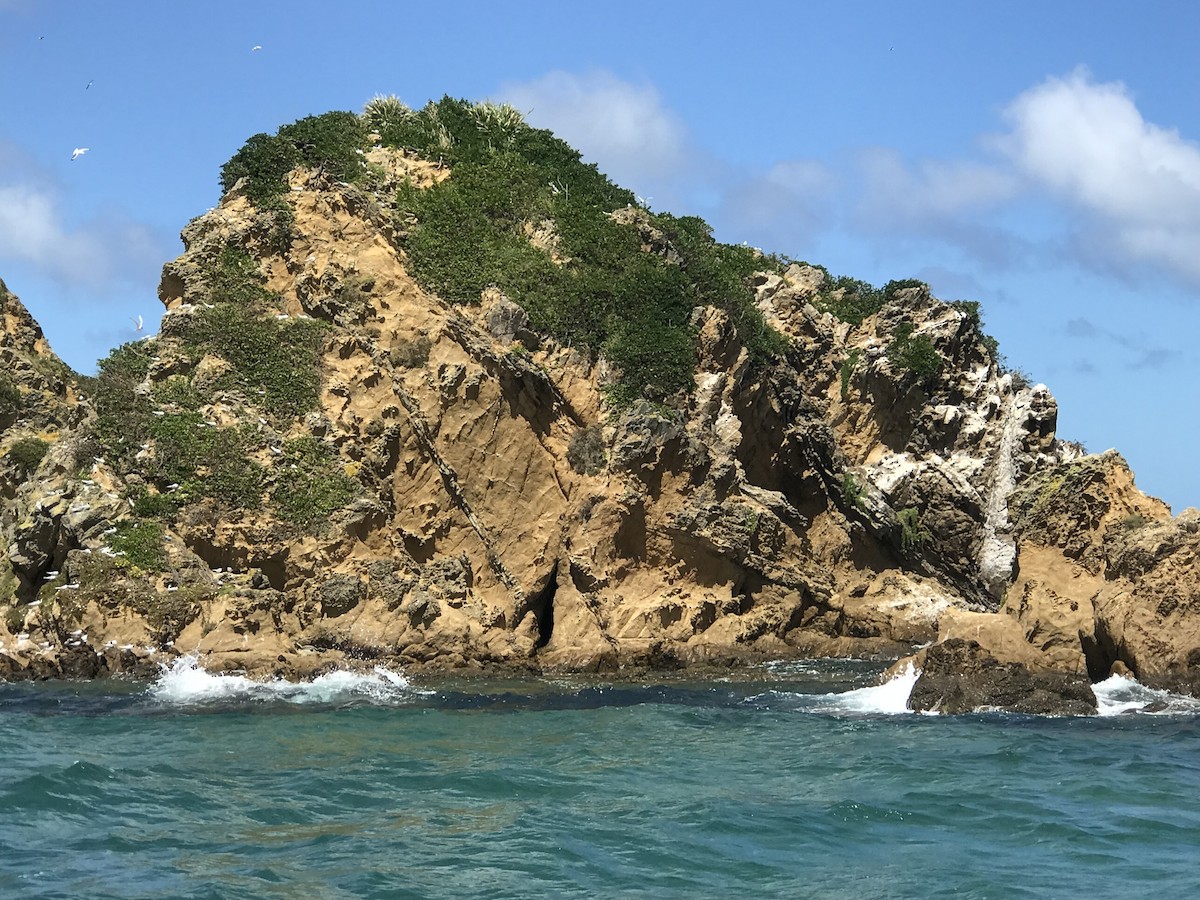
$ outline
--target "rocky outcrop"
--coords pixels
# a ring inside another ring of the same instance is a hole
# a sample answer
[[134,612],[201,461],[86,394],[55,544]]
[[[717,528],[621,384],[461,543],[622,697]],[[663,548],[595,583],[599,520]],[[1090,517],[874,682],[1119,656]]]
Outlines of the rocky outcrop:
[[913,711],[953,714],[1002,710],[1038,715],[1093,715],[1097,710],[1096,698],[1085,676],[1032,670],[1023,663],[998,660],[975,642],[953,637],[923,652],[921,673],[912,690],[908,704]]
[[[33,464],[1,463],[8,567],[0,577],[0,678],[137,672],[176,652],[197,653],[207,667],[295,677],[362,661],[415,666],[590,671],[709,664],[798,655],[898,657],[924,644],[922,686],[912,703],[949,712],[994,705],[1036,711],[1087,707],[1086,683],[1120,663],[1146,679],[1186,686],[1200,664],[1194,629],[1196,522],[1138,493],[1118,456],[1087,457],[1055,438],[1056,403],[1044,386],[1025,386],[999,366],[970,305],[940,303],[922,287],[897,288],[855,325],[832,314],[840,288],[820,268],[794,263],[754,275],[754,304],[788,346],[770,360],[753,354],[729,309],[701,303],[690,312],[696,363],[693,388],[654,402],[613,403],[616,373],[606,356],[535,330],[526,309],[492,285],[472,304],[451,304],[416,281],[402,239],[419,224],[396,206],[395,195],[455,177],[451,168],[380,146],[363,155],[374,180],[352,185],[300,166],[289,174],[284,200],[256,206],[240,184],[183,231],[185,253],[165,266],[159,294],[167,310],[158,335],[115,351],[88,390],[55,359],[21,304],[2,291],[8,388],[0,382],[0,449],[39,434],[47,452]],[[674,234],[631,206],[611,215],[660,266],[684,265]],[[542,217],[514,229],[556,266],[566,262],[554,221]],[[896,350],[902,341],[926,353],[920,365]]]

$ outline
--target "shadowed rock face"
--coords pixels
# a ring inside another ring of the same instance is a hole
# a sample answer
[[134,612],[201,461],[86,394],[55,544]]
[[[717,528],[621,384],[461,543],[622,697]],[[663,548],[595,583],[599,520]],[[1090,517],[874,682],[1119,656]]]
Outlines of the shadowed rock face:
[[1035,672],[1023,663],[999,661],[976,642],[955,638],[937,644],[926,652],[921,673],[914,686],[909,701],[909,707],[917,712],[935,711],[945,714],[959,714],[992,710],[1000,710],[1043,715],[1093,715],[1097,710],[1096,698],[1086,677],[1055,672]]
[[[1141,676],[1187,681],[1200,659],[1195,638],[1195,522],[1140,494],[1118,456],[1085,457],[1054,438],[1056,403],[1045,388],[1020,386],[999,368],[970,312],[909,287],[856,327],[818,310],[826,275],[799,263],[754,277],[758,308],[791,348],[770,363],[753,363],[729,314],[709,305],[694,308],[695,388],[658,404],[610,405],[614,374],[606,360],[533,331],[522,307],[491,287],[476,306],[452,306],[414,281],[388,201],[401,182],[425,188],[454,173],[397,151],[373,150],[368,159],[387,176],[375,194],[299,168],[289,175],[287,240],[270,210],[257,209],[237,187],[184,230],[185,253],[165,266],[159,293],[167,309],[158,335],[118,352],[88,389],[54,357],[23,306],[3,290],[1,351],[13,390],[0,390],[0,454],[25,437],[46,442],[45,456],[28,467],[0,455],[6,565],[0,573],[2,678],[142,671],[177,652],[197,653],[207,667],[296,677],[363,660],[408,666],[587,670],[715,664],[800,655],[897,657],[937,638],[960,638],[971,615],[977,650],[930,648],[925,689],[942,708],[1046,707],[1078,700],[1065,686],[1051,703],[1043,673],[1102,677],[1117,660]],[[942,368],[917,376],[888,352],[900,325],[930,343]],[[641,210],[616,215],[665,266],[681,257]],[[958,665],[977,683],[990,665],[1007,674],[959,697],[949,684]],[[559,265],[552,221],[521,231]]]

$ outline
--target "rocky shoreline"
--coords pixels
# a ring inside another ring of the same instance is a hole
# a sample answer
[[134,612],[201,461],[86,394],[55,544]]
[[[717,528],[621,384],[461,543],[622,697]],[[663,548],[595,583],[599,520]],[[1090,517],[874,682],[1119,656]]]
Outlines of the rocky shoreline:
[[[972,305],[940,303],[923,285],[899,286],[857,323],[831,313],[848,289],[815,265],[765,260],[752,285],[755,309],[787,346],[770,361],[754,357],[729,310],[700,303],[690,313],[695,366],[692,388],[652,402],[614,403],[615,370],[604,357],[534,328],[525,308],[494,287],[474,305],[449,303],[414,278],[406,236],[415,226],[395,204],[400,185],[431,191],[455,172],[416,154],[376,145],[363,154],[376,180],[364,187],[298,165],[287,175],[286,240],[279,239],[280,206],[263,209],[240,183],[183,231],[184,254],[165,266],[159,293],[166,309],[158,335],[114,351],[95,378],[78,377],[56,358],[26,308],[0,284],[0,533],[8,549],[0,577],[0,679],[154,675],[160,659],[185,648],[211,670],[303,679],[332,667],[387,660],[407,669],[614,672],[814,656],[910,659],[923,669],[913,708],[1087,711],[1088,683],[1123,671],[1150,685],[1200,692],[1200,511],[1178,515],[1139,491],[1118,453],[1091,455],[1055,436],[1057,405],[1048,390],[1005,370]],[[682,265],[670,233],[649,212],[627,206],[611,216],[665,266]],[[549,220],[522,232],[557,265],[566,265]]]

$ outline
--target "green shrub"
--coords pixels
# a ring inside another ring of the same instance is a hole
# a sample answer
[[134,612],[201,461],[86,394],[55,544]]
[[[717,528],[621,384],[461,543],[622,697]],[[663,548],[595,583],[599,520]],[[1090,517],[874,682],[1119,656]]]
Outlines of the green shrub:
[[264,287],[264,279],[258,264],[245,248],[233,244],[223,248],[212,269],[206,273],[208,302],[213,303],[230,303],[256,311],[265,311],[275,305],[276,298]]
[[104,359],[98,363],[98,375],[89,382],[89,391],[98,414],[96,427],[97,435],[105,453],[113,458],[114,462],[123,461],[122,474],[132,471],[132,457],[148,438],[150,406],[145,397],[135,391],[146,376],[154,350],[152,341],[139,341],[117,347]]
[[902,550],[906,553],[916,550],[931,538],[931,534],[920,525],[920,512],[914,507],[900,509],[896,514],[897,523],[900,529],[901,544]]
[[910,372],[922,379],[939,373],[943,366],[943,361],[927,335],[914,335],[912,322],[902,322],[893,330],[891,342],[886,351],[888,359],[900,370]]
[[929,287],[927,283],[918,279],[900,279],[889,281],[882,290],[882,294],[884,302],[891,302],[900,291],[914,288],[922,290],[928,294]]
[[[99,372],[90,389],[97,409],[97,437],[105,455],[121,474],[137,471],[160,491],[156,494],[142,487],[129,492],[138,516],[163,517],[186,502],[210,496],[233,508],[256,508],[261,502],[263,479],[261,467],[248,457],[255,437],[248,431],[210,426],[198,410],[203,401],[185,377],[173,377],[149,396],[137,392],[154,349],[151,341],[121,346],[99,364]],[[152,444],[154,453],[138,459],[143,447]]]
[[432,346],[432,342],[428,335],[422,333],[410,340],[399,340],[389,354],[391,360],[394,365],[404,368],[420,368],[427,364]]
[[1033,385],[1034,381],[1031,375],[1025,369],[1018,367],[1009,368],[1005,366],[1006,370],[1011,376],[1013,390],[1017,391],[1025,389]]
[[348,111],[332,111],[319,115],[305,117],[278,129],[278,137],[290,143],[295,149],[302,164],[322,172],[335,180],[354,181],[361,177],[365,167],[360,155],[366,145],[366,127],[358,115]]
[[922,288],[928,291],[928,284],[917,279],[890,280],[881,290],[864,281],[847,276],[830,277],[827,269],[817,266],[827,275],[813,302],[818,309],[829,312],[842,321],[858,326],[864,319],[880,310],[888,302],[894,299],[899,291],[911,288]]
[[161,489],[170,490],[170,485],[177,485],[183,500],[209,496],[233,508],[256,508],[260,505],[264,481],[262,467],[247,457],[252,445],[253,433],[247,430],[209,426],[197,412],[184,412],[152,417],[147,431],[154,442],[154,457],[142,464],[144,471]]
[[1137,530],[1149,524],[1151,520],[1141,513],[1134,512],[1121,519],[1120,523],[1122,527],[1128,530]]
[[12,464],[16,467],[22,478],[28,478],[37,468],[49,449],[49,443],[42,439],[31,437],[17,439],[8,449],[5,454]]
[[842,475],[841,484],[842,499],[847,507],[859,509],[863,507],[864,488],[852,473],[847,472]]
[[346,506],[358,494],[358,482],[346,474],[337,454],[314,437],[304,436],[285,443],[275,486],[271,493],[271,499],[281,518],[299,527],[308,529],[326,522],[332,513]]
[[273,415],[290,420],[318,407],[321,376],[319,368],[320,354],[329,325],[319,320],[303,318],[278,319],[257,314],[254,309],[231,303],[218,303],[195,314],[182,330],[181,335],[192,353],[198,357],[210,352],[228,362],[231,368],[216,384],[219,389],[239,388],[248,399]]
[[377,95],[365,105],[362,116],[367,128],[380,133],[400,127],[417,114],[413,110],[394,95]]
[[851,350],[847,356],[843,361],[840,368],[840,397],[843,402],[848,401],[850,382],[854,371],[861,359],[862,353],[861,349],[856,348]]
[[987,354],[1001,369],[1005,369],[1005,361],[1003,356],[999,351],[999,344],[997,338],[983,332],[983,322],[980,303],[976,301],[957,300],[952,301],[949,305],[963,312],[968,325],[976,332]]
[[295,238],[295,213],[284,196],[275,196],[258,203],[258,213],[254,225],[254,232],[266,252],[280,254],[286,253]]
[[830,312],[837,318],[856,326],[860,325],[865,318],[881,309],[885,301],[883,292],[864,281],[845,276],[839,276],[835,278],[827,278],[813,301],[814,305],[820,310]]
[[21,406],[21,394],[17,386],[8,375],[0,373],[0,415],[9,415],[17,413]]
[[154,400],[158,406],[172,406],[179,410],[196,412],[206,401],[192,385],[190,378],[180,375],[170,376],[166,381],[155,387],[153,394]]
[[173,492],[165,493],[152,493],[140,484],[128,490],[128,499],[133,503],[132,510],[137,517],[145,519],[170,519],[190,495],[188,492],[182,493]]
[[300,161],[300,156],[293,144],[280,136],[261,133],[250,137],[231,159],[222,166],[220,180],[222,192],[229,192],[240,179],[246,178],[245,194],[253,203],[260,204],[287,192],[286,176]]
[[280,128],[275,136],[262,133],[253,136],[221,167],[221,190],[226,193],[242,178],[246,179],[246,196],[258,206],[281,196],[287,192],[286,175],[299,164],[324,172],[337,181],[355,181],[366,170],[359,154],[366,146],[366,126],[354,112],[333,111],[321,115],[306,117]]
[[165,569],[167,560],[164,544],[164,534],[162,526],[157,522],[142,520],[132,520],[119,523],[115,532],[109,536],[109,546],[120,555],[118,565],[131,566],[146,572],[157,572]]
[[786,338],[767,323],[756,304],[751,282],[753,274],[775,264],[751,247],[719,243],[712,237],[711,228],[703,219],[694,216],[676,217],[669,214],[658,214],[653,220],[682,259],[681,265],[687,274],[695,299],[694,305],[709,305],[727,310],[740,338],[754,360],[761,362],[784,353],[787,348]]

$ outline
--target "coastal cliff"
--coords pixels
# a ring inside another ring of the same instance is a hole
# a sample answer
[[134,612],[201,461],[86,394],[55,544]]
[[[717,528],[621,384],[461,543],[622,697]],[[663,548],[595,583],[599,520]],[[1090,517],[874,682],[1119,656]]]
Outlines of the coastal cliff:
[[1140,492],[1117,453],[1093,456],[1055,436],[1057,405],[1048,390],[1006,370],[974,303],[941,303],[918,281],[873,288],[810,264],[715,242],[701,221],[653,213],[508,108],[443,100],[417,112],[381,97],[361,114],[326,114],[251,139],[223,170],[221,203],[183,229],[184,254],[164,267],[159,293],[166,310],[157,335],[115,349],[92,378],[75,375],[56,358],[22,304],[0,285],[0,532],[8,551],[0,572],[0,678],[146,674],[177,653],[196,654],[208,669],[302,678],[341,665],[589,671],[733,664],[795,656],[908,657],[924,673],[913,694],[921,708],[1021,707],[1036,694],[1038,711],[1095,709],[1088,682],[1126,671],[1149,683],[1200,692],[1197,511],[1179,515]]

